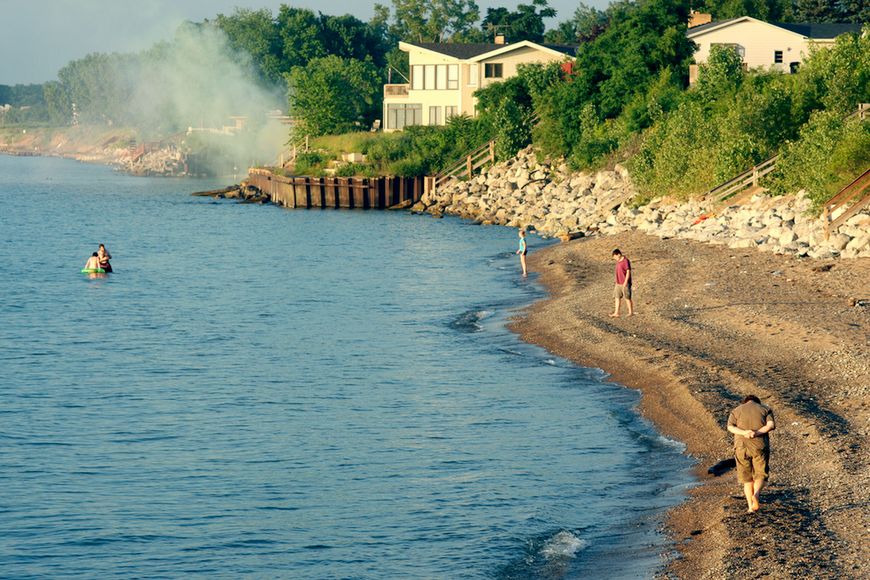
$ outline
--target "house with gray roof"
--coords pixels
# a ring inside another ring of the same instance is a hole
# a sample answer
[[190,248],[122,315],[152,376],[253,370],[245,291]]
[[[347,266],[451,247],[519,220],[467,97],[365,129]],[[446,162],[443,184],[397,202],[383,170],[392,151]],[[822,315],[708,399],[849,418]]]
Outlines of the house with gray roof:
[[410,80],[403,84],[385,84],[384,89],[384,131],[400,130],[409,125],[443,125],[452,116],[465,114],[471,116],[476,114],[475,90],[514,76],[520,64],[563,62],[573,58],[575,47],[542,44],[526,41],[508,44],[502,41],[494,43],[422,43],[400,42],[398,47],[409,55]]
[[687,29],[687,37],[695,42],[698,47],[695,56],[695,62],[690,71],[690,82],[694,82],[697,76],[697,64],[706,63],[712,46],[721,45],[734,47],[741,56],[745,68],[761,68],[789,73],[795,72],[810,52],[811,47],[822,47],[831,46],[837,37],[845,33],[861,33],[861,24],[819,23],[769,23],[747,16],[711,22]]

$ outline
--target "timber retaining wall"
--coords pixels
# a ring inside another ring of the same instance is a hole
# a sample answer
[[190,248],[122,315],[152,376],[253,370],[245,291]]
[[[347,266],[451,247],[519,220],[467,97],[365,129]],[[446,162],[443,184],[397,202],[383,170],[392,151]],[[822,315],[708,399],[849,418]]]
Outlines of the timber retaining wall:
[[249,170],[248,183],[254,186],[269,197],[272,203],[289,208],[384,209],[398,205],[408,205],[418,202],[431,185],[431,178],[419,177],[379,177],[375,178],[313,177],[287,177],[275,174],[266,169],[253,169]]

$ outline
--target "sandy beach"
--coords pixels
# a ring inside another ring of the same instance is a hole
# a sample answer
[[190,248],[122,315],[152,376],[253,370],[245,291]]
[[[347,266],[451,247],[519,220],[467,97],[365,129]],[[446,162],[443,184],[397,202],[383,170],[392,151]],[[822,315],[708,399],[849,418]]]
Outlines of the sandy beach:
[[[640,410],[663,434],[686,443],[688,454],[697,459],[698,486],[692,489],[688,500],[669,514],[665,525],[678,550],[661,575],[670,578],[870,578],[868,525],[870,478],[866,445],[870,400],[870,260],[810,260],[627,232],[616,236],[584,238],[531,253],[528,264],[551,293],[549,298],[532,306],[513,326],[521,336],[581,365],[602,368],[618,383],[643,391]],[[777,429],[771,436],[771,477],[758,514],[748,514],[733,468],[716,477],[707,468],[731,456],[731,437],[724,428],[730,410],[751,392],[776,411]],[[636,315],[612,320],[613,262],[609,253],[618,246],[632,262]]]

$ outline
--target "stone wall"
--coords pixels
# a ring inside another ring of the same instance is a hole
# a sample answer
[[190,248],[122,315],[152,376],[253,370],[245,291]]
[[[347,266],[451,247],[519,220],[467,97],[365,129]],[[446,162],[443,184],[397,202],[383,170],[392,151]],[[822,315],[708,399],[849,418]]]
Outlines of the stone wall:
[[810,213],[811,202],[801,194],[777,197],[758,195],[744,203],[712,211],[710,204],[700,201],[680,202],[659,198],[642,207],[633,208],[627,203],[636,193],[628,172],[618,164],[615,169],[592,174],[571,172],[564,163],[539,163],[533,151],[528,147],[511,160],[494,165],[486,172],[467,181],[453,180],[437,191],[427,193],[413,209],[438,215],[449,214],[475,220],[481,223],[531,228],[544,236],[577,236],[592,233],[610,234],[631,229],[638,229],[663,238],[680,237],[737,248],[756,248],[777,253],[822,258],[841,257],[845,258],[870,257],[870,216],[866,210],[853,217],[826,241],[824,222]]

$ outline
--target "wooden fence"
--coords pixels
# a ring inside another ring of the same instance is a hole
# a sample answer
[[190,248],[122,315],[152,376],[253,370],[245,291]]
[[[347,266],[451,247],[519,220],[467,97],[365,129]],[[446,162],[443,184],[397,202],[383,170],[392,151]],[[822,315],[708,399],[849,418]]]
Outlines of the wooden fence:
[[452,178],[459,178],[470,179],[476,170],[481,169],[485,166],[495,163],[495,141],[490,141],[479,148],[464,156],[449,166],[435,177],[433,187],[437,189],[443,186]]
[[717,204],[725,202],[747,188],[752,187],[754,188],[759,187],[759,180],[774,170],[780,155],[775,155],[714,188],[707,192],[704,197],[713,203]]
[[310,177],[286,177],[274,174],[268,170],[252,168],[249,173],[248,182],[269,196],[273,203],[290,208],[385,209],[402,204],[409,205],[418,202],[426,189],[431,186],[432,179],[421,177],[380,177],[376,178]]
[[[826,225],[826,238],[848,220],[870,204],[870,168],[844,188],[836,195],[826,202],[823,208],[823,218]],[[840,209],[844,210],[837,217],[832,219],[832,215]]]

